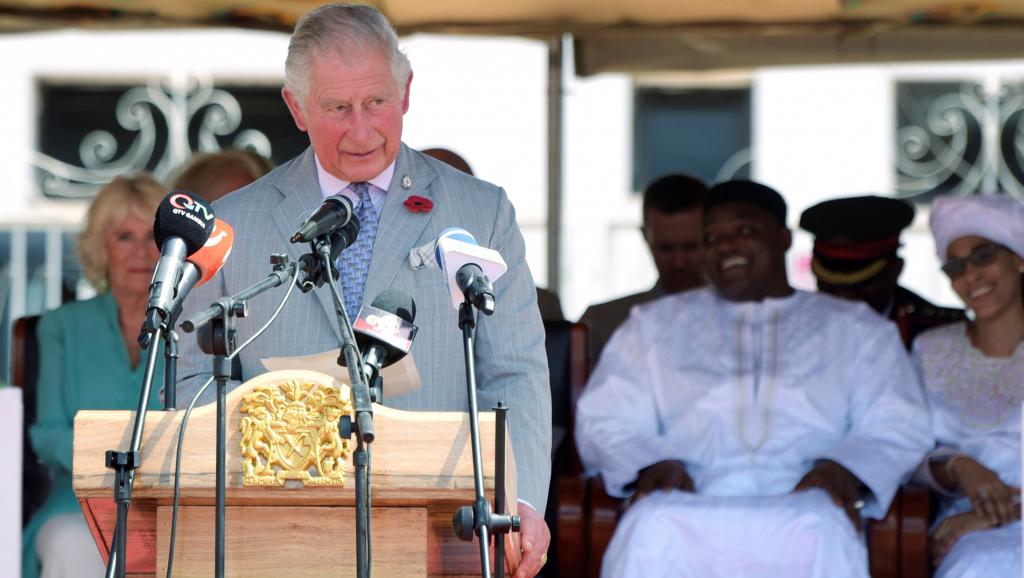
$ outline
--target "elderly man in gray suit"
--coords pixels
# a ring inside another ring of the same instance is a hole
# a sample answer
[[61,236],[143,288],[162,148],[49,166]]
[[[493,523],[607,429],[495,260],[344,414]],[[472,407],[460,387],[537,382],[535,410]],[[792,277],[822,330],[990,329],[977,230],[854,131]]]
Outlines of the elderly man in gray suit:
[[[502,399],[510,406],[510,431],[518,472],[519,513],[522,518],[522,557],[509,556],[518,577],[535,576],[545,561],[550,535],[542,517],[550,472],[550,398],[542,323],[536,306],[535,287],[525,260],[524,240],[516,225],[514,210],[503,189],[466,175],[401,143],[402,119],[408,108],[412,70],[388,21],[376,10],[366,6],[324,5],[300,18],[289,45],[283,97],[299,129],[309,133],[311,148],[254,183],[221,199],[214,206],[217,216],[235,228],[234,250],[219,275],[189,296],[185,316],[264,278],[269,272],[268,256],[286,249],[294,260],[309,249],[288,242],[304,213],[317,207],[325,196],[339,193],[351,197],[362,226],[358,238],[341,256],[342,283],[350,316],[388,287],[402,290],[416,299],[418,333],[411,352],[424,383],[419,391],[387,400],[388,405],[399,409],[465,411],[467,407],[461,337],[445,278],[431,256],[433,243],[446,227],[465,227],[481,244],[500,251],[510,267],[495,285],[495,315],[478,319],[476,354],[480,407],[489,408]],[[247,380],[263,372],[262,358],[316,353],[340,347],[340,335],[328,287],[319,288],[310,295],[294,295],[271,330],[240,354],[241,379]],[[180,397],[188,400],[211,372],[211,361],[200,353],[190,338],[182,341]],[[244,342],[271,316],[279,298],[266,294],[250,302],[249,316],[237,323],[238,343]]]

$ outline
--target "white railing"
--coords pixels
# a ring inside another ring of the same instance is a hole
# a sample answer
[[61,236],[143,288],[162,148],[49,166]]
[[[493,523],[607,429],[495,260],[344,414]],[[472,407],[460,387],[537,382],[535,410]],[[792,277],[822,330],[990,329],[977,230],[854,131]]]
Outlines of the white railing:
[[[64,236],[77,230],[61,225],[14,225],[0,228],[0,238],[7,238],[7,254],[0,254],[0,312],[4,312],[0,318],[0,382],[10,382],[12,328],[15,320],[26,315],[37,315],[62,304],[62,286],[65,268]],[[31,242],[38,234],[42,234],[41,242]],[[42,258],[32,257],[33,253],[41,254]]]

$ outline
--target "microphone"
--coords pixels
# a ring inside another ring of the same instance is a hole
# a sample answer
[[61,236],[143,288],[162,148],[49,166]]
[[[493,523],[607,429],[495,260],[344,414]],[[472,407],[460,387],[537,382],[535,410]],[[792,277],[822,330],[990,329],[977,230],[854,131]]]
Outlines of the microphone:
[[409,351],[418,328],[413,323],[415,316],[415,303],[411,296],[399,290],[387,289],[379,294],[373,301],[371,305],[362,307],[353,323],[353,331],[362,355],[364,374],[369,385],[378,374],[380,370],[402,359]]
[[[330,259],[331,265],[330,273],[333,279],[337,280],[340,276],[335,264],[342,251],[353,243],[357,239],[360,228],[360,224],[357,216],[353,214],[347,224],[330,234],[329,240],[331,247]],[[306,277],[300,282],[299,287],[304,294],[312,290],[320,287],[328,280],[323,268],[320,259],[316,258],[314,254],[310,253],[302,257],[303,265],[302,270],[306,271]]]
[[442,232],[435,246],[435,257],[447,278],[449,291],[455,310],[467,301],[488,316],[494,312],[494,295],[491,283],[501,277],[507,270],[507,265],[497,251],[479,246],[474,237],[463,228],[449,228]]
[[342,250],[352,245],[358,237],[360,229],[360,223],[358,217],[353,213],[348,223],[333,233],[330,238],[332,245],[332,261],[336,261]]
[[293,243],[302,243],[309,242],[320,236],[333,233],[337,229],[345,226],[350,220],[354,214],[352,201],[342,194],[328,196],[321,204],[299,228],[289,241]]
[[171,319],[176,319],[180,313],[184,300],[192,289],[209,281],[223,266],[231,252],[233,244],[233,228],[225,222],[219,219],[215,219],[213,232],[202,248],[187,258],[184,264],[181,277],[175,288],[175,293],[171,309]]
[[214,228],[215,217],[209,204],[197,196],[185,191],[176,190],[169,193],[158,207],[154,222],[154,239],[161,252],[150,286],[150,295],[140,343],[149,342],[145,338],[170,317],[178,283],[183,274],[184,260],[198,251],[209,239]]

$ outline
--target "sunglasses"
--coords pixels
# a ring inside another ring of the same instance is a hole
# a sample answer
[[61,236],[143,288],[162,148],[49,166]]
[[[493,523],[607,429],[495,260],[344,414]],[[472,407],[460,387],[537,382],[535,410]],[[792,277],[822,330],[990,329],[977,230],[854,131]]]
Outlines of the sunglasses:
[[966,271],[967,265],[969,264],[977,268],[986,266],[992,264],[996,259],[1000,251],[1006,249],[1002,245],[991,243],[984,243],[976,247],[966,256],[961,258],[949,259],[942,265],[941,270],[951,279],[956,279],[963,275]]

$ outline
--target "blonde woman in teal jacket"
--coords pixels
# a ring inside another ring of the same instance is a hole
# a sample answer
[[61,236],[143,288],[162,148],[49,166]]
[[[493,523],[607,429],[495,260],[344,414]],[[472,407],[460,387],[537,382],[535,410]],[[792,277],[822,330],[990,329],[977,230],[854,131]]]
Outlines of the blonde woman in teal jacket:
[[[153,239],[153,217],[166,189],[146,174],[132,178],[118,177],[100,190],[89,209],[78,252],[86,278],[100,292],[95,298],[66,304],[44,315],[38,326],[40,365],[37,387],[37,413],[30,429],[30,441],[38,457],[53,470],[51,494],[25,530],[23,548],[23,578],[102,577],[105,567],[72,490],[73,418],[80,409],[129,409],[137,407],[145,363],[136,340],[147,305],[149,285],[159,254]],[[158,393],[162,385],[162,367],[157,368],[150,408],[159,408]]]

